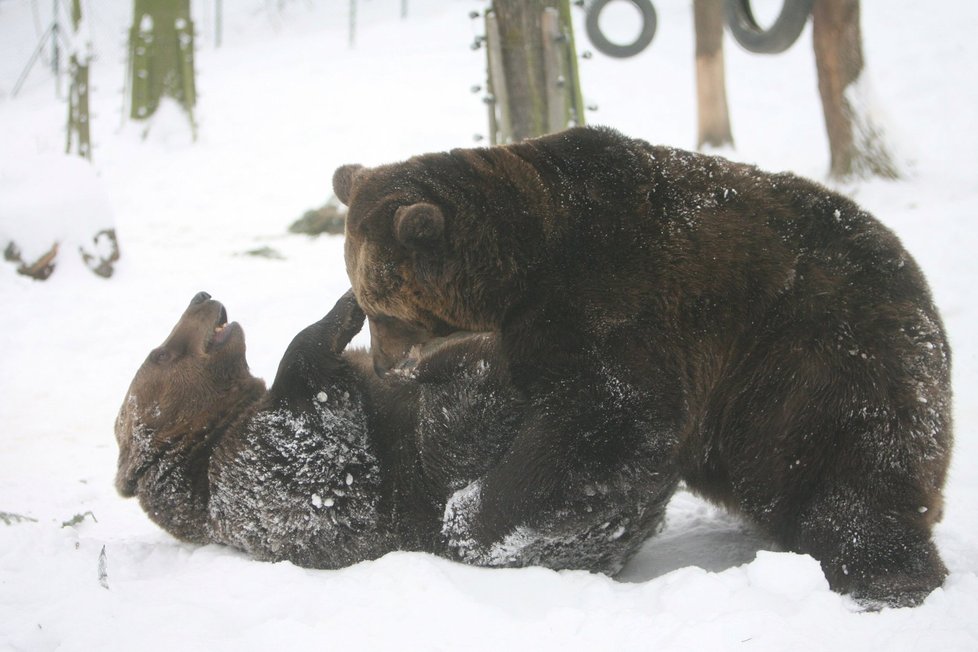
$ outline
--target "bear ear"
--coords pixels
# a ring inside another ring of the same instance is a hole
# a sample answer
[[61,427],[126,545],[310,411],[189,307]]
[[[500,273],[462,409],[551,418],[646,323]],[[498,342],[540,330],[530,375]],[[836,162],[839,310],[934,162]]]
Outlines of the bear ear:
[[430,203],[422,202],[400,207],[395,212],[393,223],[393,230],[396,240],[410,249],[432,249],[441,241],[444,230],[444,216],[440,208]]
[[333,175],[332,182],[334,193],[339,200],[345,205],[349,205],[349,201],[353,186],[357,176],[363,169],[363,166],[356,164],[348,164],[337,168]]

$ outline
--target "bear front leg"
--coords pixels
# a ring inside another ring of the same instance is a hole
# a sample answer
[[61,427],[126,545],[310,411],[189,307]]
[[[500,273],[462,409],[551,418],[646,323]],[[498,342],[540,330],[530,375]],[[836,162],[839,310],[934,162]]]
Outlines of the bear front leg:
[[863,491],[856,487],[843,487],[816,498],[800,516],[796,545],[788,547],[811,555],[819,560],[833,590],[848,594],[869,608],[916,606],[944,582],[947,570],[931,538],[930,525],[924,515],[911,508],[903,514],[868,504]]
[[284,402],[297,411],[309,411],[318,401],[312,400],[325,388],[336,386],[351,392],[354,384],[348,365],[343,358],[343,351],[356,334],[361,330],[365,317],[357,302],[352,290],[348,290],[336,303],[326,316],[302,330],[294,337],[280,362],[270,393],[273,402]]
[[564,376],[543,390],[539,383],[525,410],[522,428],[500,461],[480,479],[455,493],[446,504],[443,531],[447,544],[461,560],[478,565],[505,566],[542,565],[553,568],[580,568],[615,573],[637,547],[660,526],[665,506],[679,481],[674,459],[675,430],[660,417],[655,397],[630,387],[619,379],[605,374],[601,376]]

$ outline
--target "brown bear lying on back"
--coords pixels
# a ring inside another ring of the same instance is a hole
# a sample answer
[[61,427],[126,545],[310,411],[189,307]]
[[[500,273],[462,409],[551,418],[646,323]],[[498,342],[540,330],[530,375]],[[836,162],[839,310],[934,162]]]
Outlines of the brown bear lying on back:
[[923,275],[893,234],[853,202],[807,180],[634,140],[607,129],[580,128],[514,145],[429,154],[373,169],[345,165],[333,175],[336,195],[349,206],[345,262],[358,300],[369,318],[376,369],[391,369],[414,345],[462,330],[499,331],[503,356],[524,405],[521,425],[498,464],[449,502],[444,532],[459,555],[475,563],[508,564],[567,522],[609,503],[635,502],[643,506],[635,520],[621,525],[623,534],[656,520],[680,478],[703,495],[749,517],[785,548],[817,557],[832,587],[868,601],[912,605],[941,583],[947,573],[930,536],[943,508],[941,495],[951,448],[950,351]]
[[[300,332],[289,345],[270,389],[248,372],[243,330],[237,323],[228,323],[225,308],[204,292],[194,298],[165,342],[150,353],[131,383],[116,423],[119,457],[116,484],[122,496],[136,496],[151,519],[176,537],[196,543],[224,543],[263,560],[288,560],[306,567],[337,568],[397,550],[418,550],[454,557],[442,532],[446,499],[482,477],[510,446],[522,413],[492,336],[474,336],[427,351],[411,378],[378,379],[365,352],[343,350],[365,320],[350,292],[324,318]],[[510,562],[615,573],[659,524],[640,517],[645,501],[611,503],[564,521]]]

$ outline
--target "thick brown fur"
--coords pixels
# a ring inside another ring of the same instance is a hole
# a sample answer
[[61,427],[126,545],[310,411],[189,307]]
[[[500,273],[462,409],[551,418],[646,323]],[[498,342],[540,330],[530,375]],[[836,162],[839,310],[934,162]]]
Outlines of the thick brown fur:
[[[497,337],[485,335],[453,340],[426,352],[411,377],[378,378],[365,351],[343,351],[365,319],[350,292],[324,318],[300,332],[288,347],[270,390],[248,372],[242,327],[226,323],[226,310],[203,292],[195,297],[165,342],[150,354],[131,383],[115,426],[119,452],[117,487],[124,496],[137,496],[150,518],[176,537],[196,543],[221,543],[237,547],[262,560],[288,560],[304,566],[334,568],[372,558],[392,550],[418,550],[454,557],[441,530],[448,497],[478,482],[502,457],[517,432],[523,408],[513,391],[506,366],[500,360]],[[497,563],[616,572],[660,523],[663,509],[646,510],[646,501],[632,500],[582,512],[576,519],[539,523],[533,546],[501,551]],[[634,523],[627,534],[619,531],[621,522]]]
[[393,546],[379,517],[380,486],[376,455],[367,437],[363,390],[340,353],[362,324],[363,317],[351,295],[343,298],[329,315],[298,334],[287,351],[271,389],[249,373],[242,327],[227,321],[224,307],[205,293],[198,293],[163,344],[152,351],[132,381],[115,425],[119,456],[116,486],[123,496],[137,496],[148,516],[176,537],[196,543],[218,542],[241,548],[259,559],[288,560],[304,566],[337,567],[383,554]]
[[373,169],[345,165],[334,174],[335,192],[348,206],[346,262],[355,293],[370,321],[375,368],[387,370],[415,344],[460,330],[498,330],[513,382],[526,403],[522,425],[499,463],[447,505],[445,533],[461,558],[494,564],[502,544],[544,520],[552,527],[594,505],[583,499],[600,484],[603,502],[646,501],[653,512],[682,477],[695,491],[750,518],[784,547],[819,558],[832,587],[867,601],[913,605],[941,583],[947,573],[929,534],[942,509],[942,490],[951,449],[950,350],[923,274],[892,232],[848,199],[806,179],[630,139],[606,128],[579,128],[518,144],[429,154]]

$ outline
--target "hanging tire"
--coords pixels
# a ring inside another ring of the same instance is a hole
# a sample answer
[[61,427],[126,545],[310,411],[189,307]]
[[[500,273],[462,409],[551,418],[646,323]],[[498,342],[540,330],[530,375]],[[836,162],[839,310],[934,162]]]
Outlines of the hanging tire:
[[769,28],[761,28],[755,19],[750,4],[750,0],[727,0],[725,8],[727,24],[731,33],[738,44],[750,52],[764,54],[777,54],[785,51],[797,40],[807,21],[812,9],[813,0],[785,0],[777,18]]
[[600,29],[599,20],[600,12],[613,0],[595,0],[587,6],[585,27],[589,38],[595,49],[609,56],[617,58],[625,58],[637,55],[647,47],[654,37],[657,25],[657,16],[654,8],[650,0],[623,0],[629,2],[637,8],[641,14],[642,26],[641,32],[632,43],[624,44],[615,43],[606,38]]

